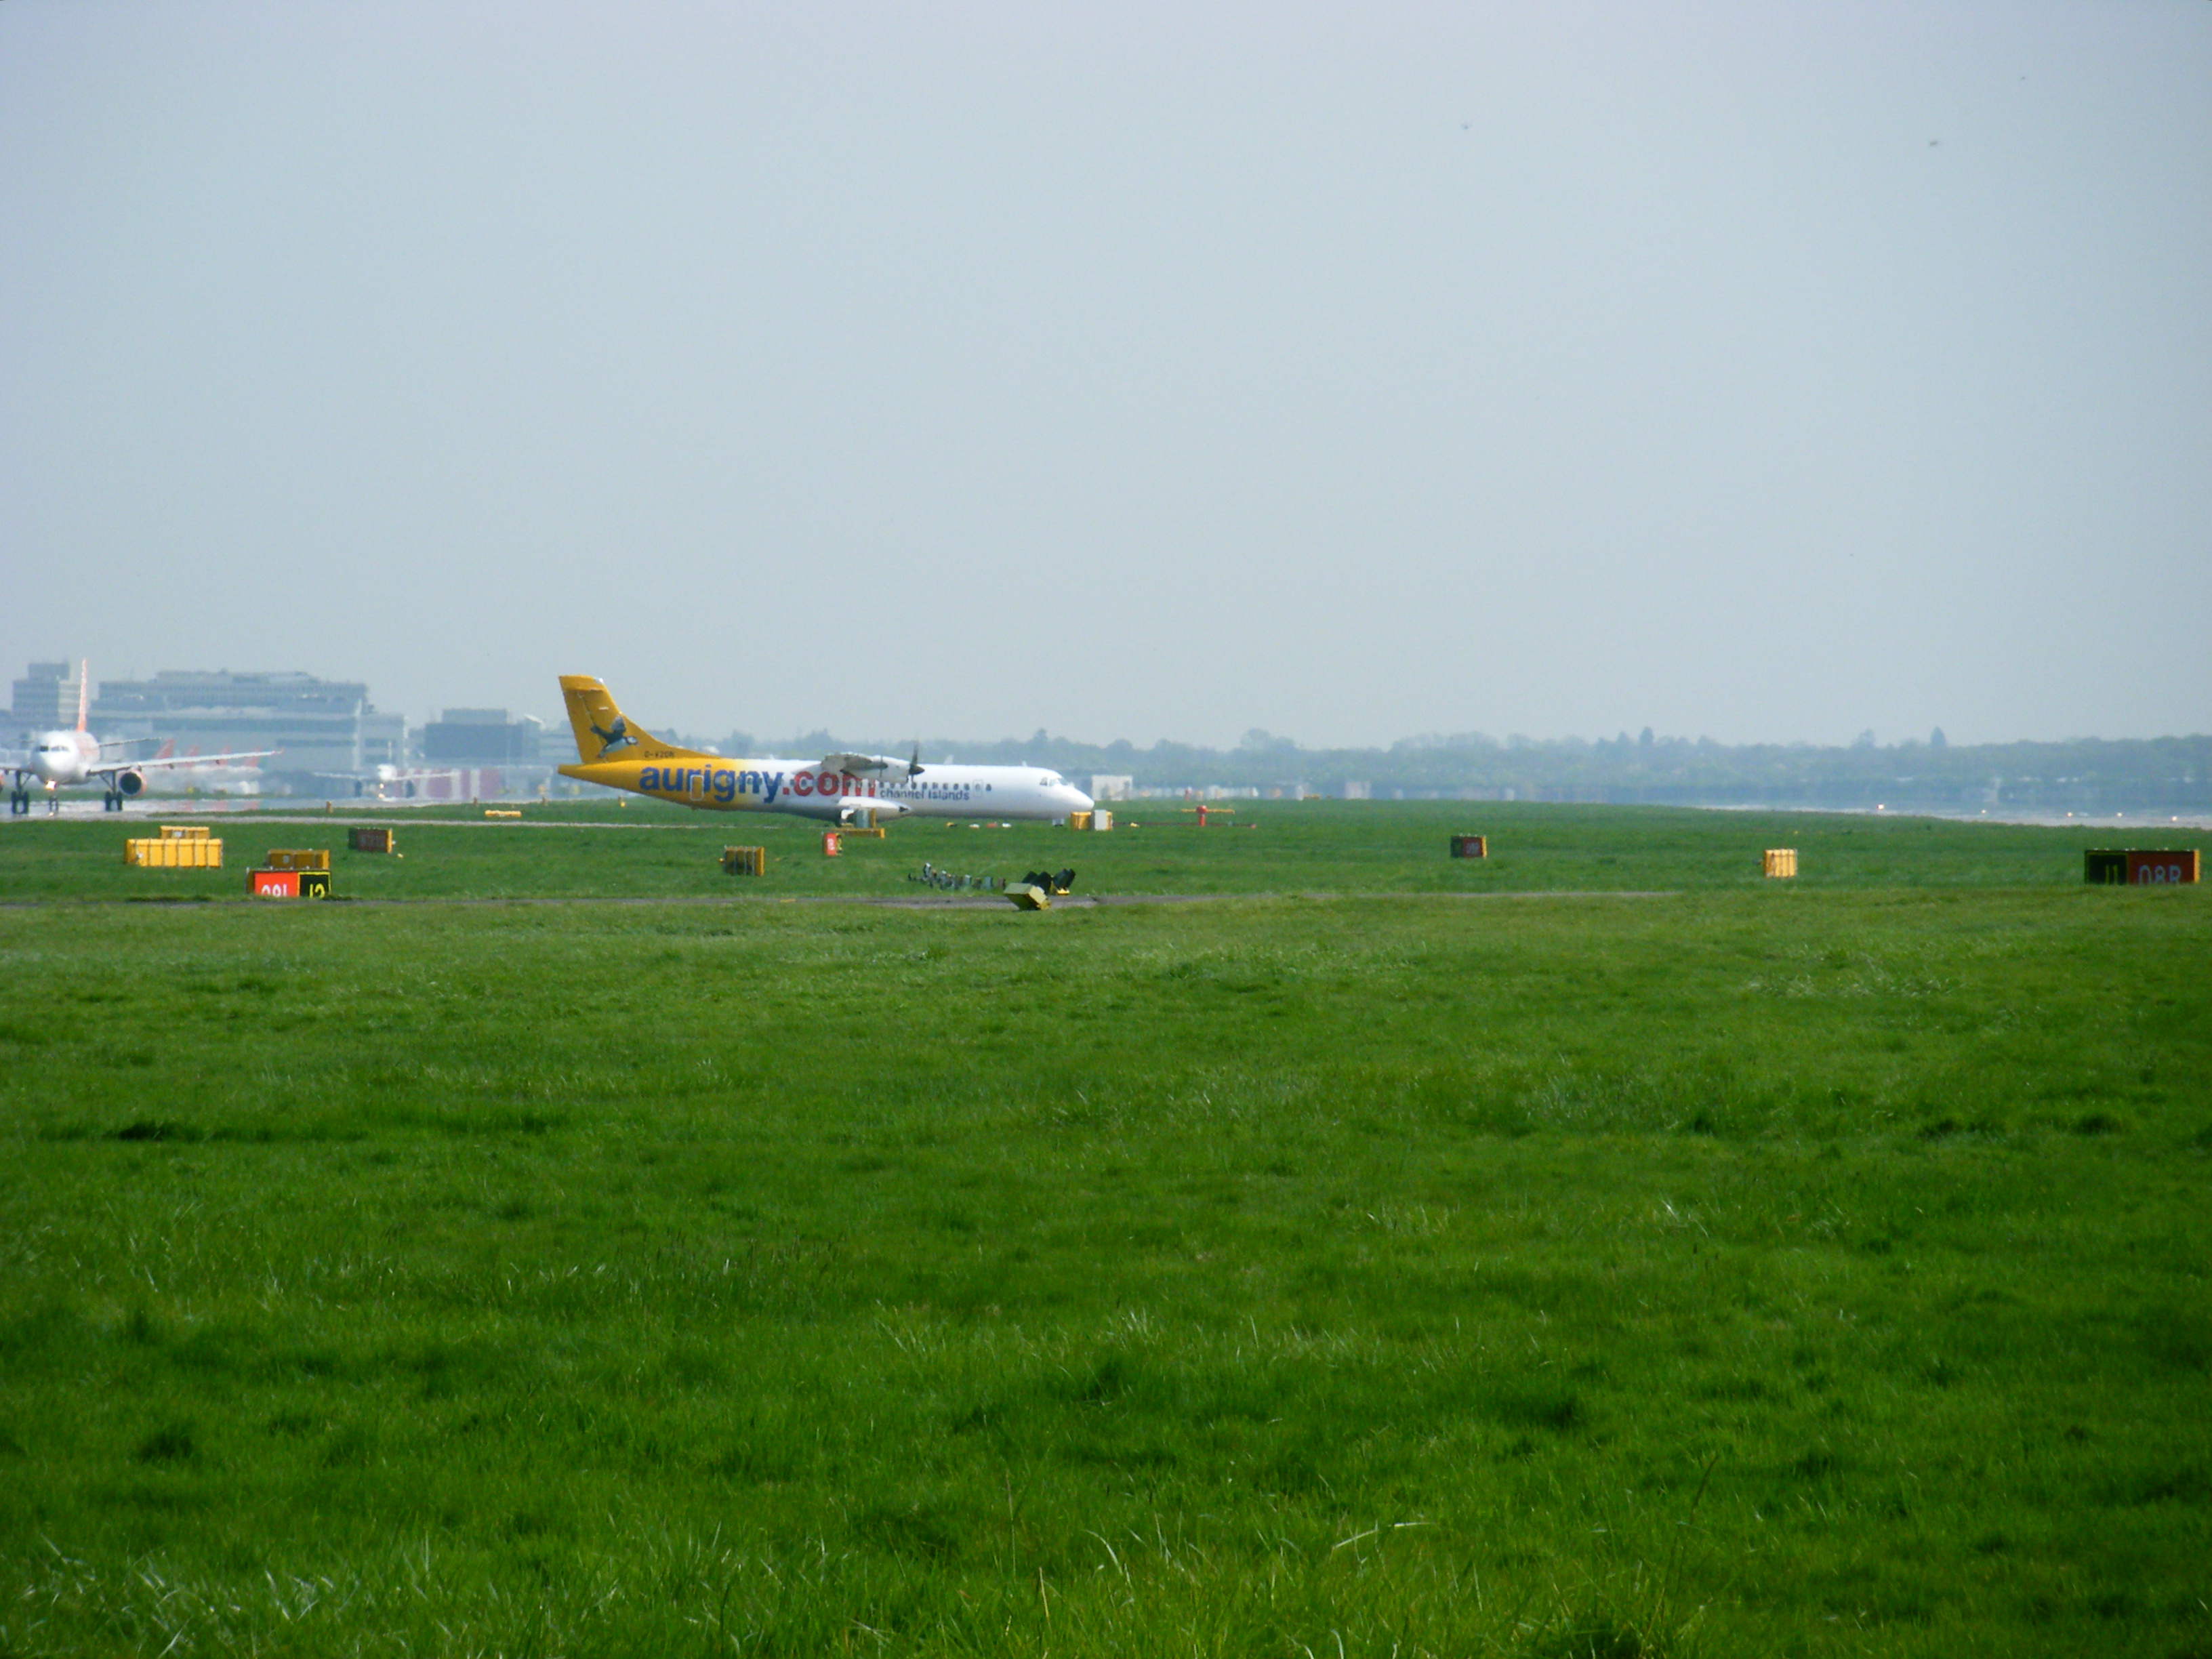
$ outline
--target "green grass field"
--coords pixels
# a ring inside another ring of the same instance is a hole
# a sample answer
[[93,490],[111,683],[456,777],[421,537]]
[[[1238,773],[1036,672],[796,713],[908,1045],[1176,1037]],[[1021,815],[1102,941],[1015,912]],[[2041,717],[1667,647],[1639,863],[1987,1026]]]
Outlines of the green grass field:
[[[453,807],[318,815],[276,810],[202,818],[227,842],[223,871],[204,872],[125,869],[122,844],[159,820],[34,819],[0,827],[0,900],[189,897],[245,901],[246,872],[270,847],[331,848],[341,898],[920,896],[905,878],[925,861],[963,873],[1015,876],[1041,866],[1079,871],[1078,895],[1511,892],[1762,889],[1761,849],[1787,845],[1801,853],[1796,890],[2080,886],[2087,848],[2204,843],[2204,833],[2135,823],[2057,829],[1887,817],[1478,803],[1240,802],[1237,817],[1198,829],[1194,816],[1174,802],[1122,802],[1113,834],[1084,836],[1030,823],[1003,830],[934,819],[895,824],[884,840],[850,839],[838,860],[821,856],[818,826],[774,814],[698,812],[629,796],[588,801],[527,806],[524,821],[486,821],[480,808]],[[724,844],[765,845],[771,855],[767,877],[738,881],[720,876],[716,860]],[[349,822],[397,825],[399,859],[347,852]],[[1447,857],[1447,837],[1455,831],[1489,835],[1492,856],[1479,861]]]
[[[2212,988],[2204,890],[2085,890],[2081,848],[2145,834],[1540,806],[1254,805],[1256,830],[1147,828],[1103,836],[905,825],[832,861],[799,827],[597,803],[544,814],[652,827],[586,830],[399,820],[403,860],[352,854],[312,827],[228,819],[220,874],[125,871],[113,823],[18,823],[0,831],[0,1653],[1598,1655],[2212,1653]],[[1245,896],[1047,912],[723,901],[910,896],[921,860],[985,874],[1072,863],[1083,891]],[[242,871],[268,846],[333,846],[340,895],[393,902],[249,903]],[[768,878],[722,877],[724,841],[770,845]],[[1798,847],[1799,882],[1762,882],[1759,849]],[[1450,830],[1492,835],[1485,864],[1446,860]]]

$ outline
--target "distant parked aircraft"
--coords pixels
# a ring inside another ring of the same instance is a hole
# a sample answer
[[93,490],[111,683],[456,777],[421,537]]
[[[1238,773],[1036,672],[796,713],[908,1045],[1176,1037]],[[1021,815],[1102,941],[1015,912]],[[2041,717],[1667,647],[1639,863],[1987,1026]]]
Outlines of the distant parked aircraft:
[[1048,769],[1018,766],[952,765],[888,757],[837,751],[816,760],[728,758],[672,744],[653,736],[623,714],[601,682],[589,676],[563,676],[559,678],[579,750],[579,763],[559,767],[561,775],[704,810],[772,811],[848,824],[906,815],[1048,820],[1092,809],[1091,798]]
[[57,729],[33,735],[27,755],[20,762],[0,763],[0,774],[9,776],[9,810],[14,816],[28,812],[31,787],[40,787],[47,796],[50,812],[59,811],[58,789],[98,780],[105,791],[105,810],[119,811],[125,800],[143,793],[147,772],[183,767],[193,768],[261,758],[278,750],[250,751],[181,757],[165,756],[149,758],[103,757],[103,744],[88,732],[88,659],[81,663],[77,719],[75,729]]

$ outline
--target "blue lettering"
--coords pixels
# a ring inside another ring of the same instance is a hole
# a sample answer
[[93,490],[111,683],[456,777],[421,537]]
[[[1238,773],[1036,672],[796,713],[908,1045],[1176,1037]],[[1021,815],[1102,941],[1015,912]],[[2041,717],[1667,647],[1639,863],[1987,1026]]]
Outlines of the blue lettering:
[[732,800],[736,792],[736,774],[731,770],[720,769],[714,773],[713,781],[714,799],[720,803],[727,804]]
[[779,773],[763,775],[763,786],[767,804],[773,804],[783,786],[784,774]]
[[659,788],[659,769],[656,767],[645,767],[641,771],[638,786],[641,791],[652,791]]

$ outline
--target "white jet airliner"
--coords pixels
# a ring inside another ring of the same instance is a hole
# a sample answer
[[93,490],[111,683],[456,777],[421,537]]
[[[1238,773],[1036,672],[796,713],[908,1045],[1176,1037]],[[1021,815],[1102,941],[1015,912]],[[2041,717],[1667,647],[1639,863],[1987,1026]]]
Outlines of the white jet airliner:
[[50,813],[59,811],[58,789],[97,780],[105,789],[105,810],[120,811],[125,800],[143,792],[147,771],[182,767],[200,767],[264,757],[278,750],[251,751],[182,757],[167,757],[143,759],[102,758],[102,743],[88,732],[88,659],[81,665],[77,720],[75,728],[47,731],[31,737],[27,755],[19,763],[0,763],[0,774],[8,775],[10,814],[27,813],[33,779],[47,795]]
[[641,729],[623,714],[601,682],[587,676],[562,676],[560,683],[579,750],[579,763],[558,768],[562,775],[703,810],[774,811],[847,824],[910,815],[998,819],[1060,819],[1093,808],[1091,798],[1047,767],[945,764],[839,751],[815,760],[731,758],[671,744]]

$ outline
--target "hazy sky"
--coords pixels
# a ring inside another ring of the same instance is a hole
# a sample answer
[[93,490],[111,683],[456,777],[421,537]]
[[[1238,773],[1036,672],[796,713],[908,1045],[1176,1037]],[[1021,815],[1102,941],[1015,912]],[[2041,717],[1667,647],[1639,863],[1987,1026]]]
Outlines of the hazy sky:
[[1700,5],[453,4],[6,0],[0,19],[0,684],[31,658],[89,654],[95,678],[168,668],[290,668],[351,678],[417,720],[451,703],[556,714],[558,672],[598,672],[647,726],[752,732],[1232,742],[1255,726],[1317,747],[1469,730],[1547,737],[1640,729],[1734,741],[2140,736],[2212,730],[2212,17],[2204,0]]

